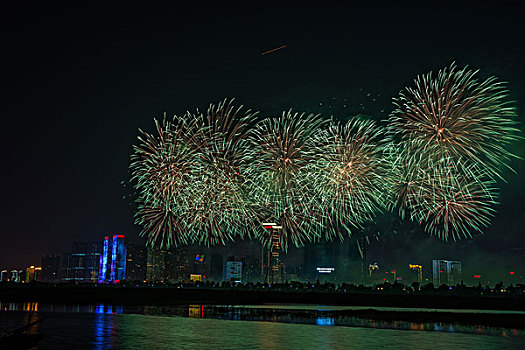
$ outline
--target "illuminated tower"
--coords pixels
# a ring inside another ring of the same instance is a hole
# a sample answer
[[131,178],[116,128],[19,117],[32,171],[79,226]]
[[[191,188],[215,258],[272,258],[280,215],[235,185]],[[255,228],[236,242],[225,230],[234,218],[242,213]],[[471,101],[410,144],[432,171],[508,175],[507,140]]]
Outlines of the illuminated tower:
[[409,271],[411,275],[411,280],[414,282],[422,283],[422,266],[417,264],[409,264]]
[[109,237],[105,237],[104,242],[102,255],[100,257],[99,271],[98,282],[102,283],[106,282],[107,276],[108,253],[109,249]]
[[281,260],[281,246],[279,240],[279,231],[283,226],[279,226],[275,223],[263,223],[263,228],[271,230],[271,239],[269,248],[263,246],[262,257],[262,270],[265,282],[270,283],[281,283],[282,281],[284,266]]
[[109,236],[104,239],[103,253],[100,257],[100,261],[98,281],[100,283],[110,282],[117,283],[125,279],[126,265],[127,251],[124,239],[125,235],[113,235],[111,241]]
[[438,260],[433,260],[433,282],[436,287],[442,284],[446,284],[450,286],[455,284],[459,282],[461,278],[461,270],[462,270],[460,261]]
[[116,283],[120,281],[125,279],[126,263],[126,247],[124,243],[125,235],[113,235],[112,249],[111,264],[111,274],[110,281]]

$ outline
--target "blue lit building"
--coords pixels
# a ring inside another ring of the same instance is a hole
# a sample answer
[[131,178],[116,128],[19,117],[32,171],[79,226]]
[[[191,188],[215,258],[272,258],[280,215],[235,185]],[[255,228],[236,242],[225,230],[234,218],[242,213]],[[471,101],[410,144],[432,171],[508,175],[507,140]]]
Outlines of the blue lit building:
[[113,235],[110,240],[110,236],[105,237],[103,247],[103,251],[100,257],[98,283],[117,283],[125,279],[126,266],[127,250],[125,242],[125,235]]
[[223,279],[229,281],[241,282],[243,277],[242,272],[242,262],[237,259],[233,257],[231,257],[227,259],[224,271],[224,275]]

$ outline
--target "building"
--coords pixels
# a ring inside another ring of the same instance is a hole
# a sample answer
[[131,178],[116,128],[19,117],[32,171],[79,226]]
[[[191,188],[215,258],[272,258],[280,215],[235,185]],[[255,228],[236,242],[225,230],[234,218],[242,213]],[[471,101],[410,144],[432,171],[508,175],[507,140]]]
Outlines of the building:
[[198,253],[200,254],[195,254],[193,265],[192,274],[195,275],[200,275],[204,280],[208,278],[209,278],[210,271],[210,267],[208,255],[206,254]]
[[423,272],[422,265],[416,264],[409,264],[408,277],[409,275],[408,282],[412,283],[416,282],[418,283],[422,283],[423,279]]
[[9,279],[9,275],[7,270],[2,270],[0,273],[0,282],[7,282],[11,279]]
[[374,264],[369,264],[368,271],[369,278],[369,282],[374,284],[383,282],[383,276],[381,275],[379,266],[377,262],[372,263]]
[[[175,248],[168,252],[168,256],[171,254],[167,261],[171,263],[174,268],[168,271],[168,280],[179,281],[188,279],[190,275],[191,271],[190,265],[191,261],[190,256],[190,249],[186,246]],[[195,271],[205,275],[209,273],[207,269],[208,265],[204,255],[200,254],[198,262],[194,261],[194,272]],[[195,266],[197,264],[200,266]]]
[[60,280],[68,282],[90,282],[94,283],[98,281],[99,273],[100,260],[102,249],[102,242],[75,242],[70,253],[64,255],[62,259],[61,275]]
[[42,276],[41,280],[45,282],[59,282],[61,263],[61,256],[57,255],[42,255],[41,261],[42,271]]
[[[150,282],[160,281],[161,282],[167,281],[174,282],[178,282],[182,280],[188,280],[193,270],[194,266],[190,266],[190,251],[188,247],[180,247],[168,249],[163,249],[155,247],[148,247],[147,250],[146,276],[146,280]],[[199,263],[201,258],[199,254]],[[205,260],[203,256],[202,263]]]
[[461,280],[461,275],[462,267],[460,261],[438,260],[432,260],[433,272],[433,282],[436,287],[442,284],[445,284],[450,286],[459,283]]
[[228,281],[241,282],[243,277],[242,272],[242,261],[239,259],[235,257],[229,257],[226,262],[224,272],[224,280]]
[[146,278],[146,280],[150,282],[163,281],[167,278],[166,267],[166,250],[158,248],[152,247],[148,247],[147,250]]
[[255,282],[260,280],[260,263],[259,259],[252,255],[248,255],[241,258],[242,266],[242,278],[243,282]]
[[23,271],[16,270],[12,270],[11,272],[11,276],[10,280],[11,282],[20,283],[21,281],[20,275],[21,277],[23,272]]
[[125,273],[126,271],[127,253],[127,249],[124,241],[125,237],[124,235],[113,235],[111,250],[112,252],[111,257],[111,261],[110,282],[118,283],[119,282],[126,279]]
[[106,236],[103,242],[103,246],[102,253],[99,258],[98,279],[98,283],[117,283],[126,279],[127,248],[125,242],[125,235],[113,235],[112,237]]
[[31,267],[26,268],[25,281],[27,283],[34,281],[40,281],[42,269],[41,267],[29,266]]
[[332,282],[336,280],[336,273],[337,271],[336,266],[340,251],[340,245],[335,242],[325,241],[319,241],[321,242],[309,243],[304,246],[304,254],[305,276],[307,280],[314,281],[318,279],[322,282],[324,281],[328,281]]
[[13,282],[18,283],[22,282],[21,276],[23,276],[24,272],[23,270],[12,270],[11,273],[11,277],[10,281]]
[[[223,279],[223,271],[224,267],[223,256],[219,254],[215,253],[211,255],[210,268],[210,279],[213,281],[222,281]],[[260,276],[260,271],[257,271],[257,276]]]
[[285,266],[282,260],[281,246],[280,242],[279,231],[283,228],[275,223],[263,223],[263,227],[270,232],[269,245],[263,245],[261,256],[261,273],[265,282],[270,283],[282,283],[285,275]]
[[126,280],[131,281],[142,281],[146,280],[147,258],[147,251],[145,245],[141,244],[128,244],[127,247],[126,270]]

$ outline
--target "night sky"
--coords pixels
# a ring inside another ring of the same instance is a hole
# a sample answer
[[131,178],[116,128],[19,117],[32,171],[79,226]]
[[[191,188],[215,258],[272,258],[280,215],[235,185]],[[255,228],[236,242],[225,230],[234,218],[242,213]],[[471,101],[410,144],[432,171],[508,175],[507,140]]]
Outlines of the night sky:
[[[507,83],[517,107],[522,130],[525,112],[525,51],[523,43],[523,10],[516,5],[494,1],[460,5],[438,4],[431,8],[418,5],[404,5],[312,8],[268,6],[264,1],[225,8],[185,7],[167,9],[132,6],[112,9],[87,7],[79,8],[20,7],[4,11],[1,22],[3,55],[2,134],[3,165],[1,174],[3,187],[0,250],[0,268],[21,267],[40,264],[41,254],[66,252],[74,241],[101,240],[106,233],[122,233],[137,238],[140,229],[133,224],[133,200],[127,187],[129,157],[140,128],[152,130],[154,117],[183,113],[187,110],[205,109],[209,103],[234,97],[238,103],[267,115],[274,115],[290,108],[343,119],[360,113],[377,120],[384,120],[392,108],[391,99],[418,74],[448,66],[453,62],[481,70],[481,77],[495,75]],[[511,164],[518,174],[507,172],[493,224],[483,234],[469,241],[445,242],[432,238],[413,225],[395,223],[388,217],[378,219],[377,227],[383,238],[370,247],[370,256],[387,263],[396,264],[412,258],[428,265],[433,258],[459,259],[481,270],[503,271],[510,268],[525,273],[524,161],[516,160]],[[512,146],[513,153],[525,156],[525,140]],[[260,53],[282,45],[287,47],[266,55]]]

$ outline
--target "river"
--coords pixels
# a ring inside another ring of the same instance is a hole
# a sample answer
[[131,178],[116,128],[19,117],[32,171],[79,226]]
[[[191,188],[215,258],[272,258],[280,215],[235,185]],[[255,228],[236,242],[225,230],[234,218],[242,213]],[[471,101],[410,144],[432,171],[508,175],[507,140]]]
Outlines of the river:
[[251,321],[244,321],[246,307],[229,307],[228,312],[214,306],[188,305],[168,308],[156,306],[130,308],[119,306],[97,305],[89,306],[67,305],[39,305],[35,303],[0,303],[0,329],[12,329],[24,324],[30,318],[46,317],[33,331],[45,334],[45,338],[36,349],[241,349],[453,349],[516,349],[525,348],[525,334],[524,330],[480,327],[475,325],[430,324],[419,323],[377,322],[370,320],[348,320],[344,327],[338,324],[342,321],[324,315],[323,310],[316,318],[294,318],[293,313],[287,317],[257,321],[250,310]]

